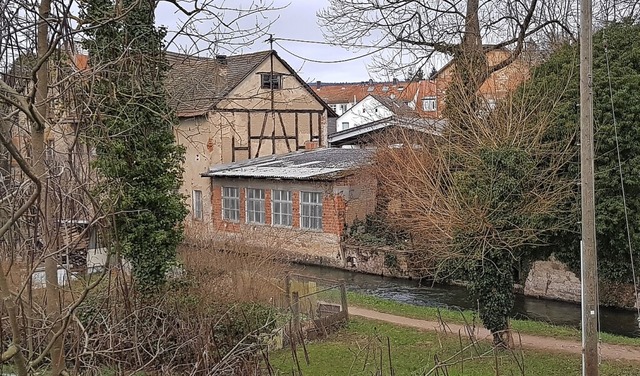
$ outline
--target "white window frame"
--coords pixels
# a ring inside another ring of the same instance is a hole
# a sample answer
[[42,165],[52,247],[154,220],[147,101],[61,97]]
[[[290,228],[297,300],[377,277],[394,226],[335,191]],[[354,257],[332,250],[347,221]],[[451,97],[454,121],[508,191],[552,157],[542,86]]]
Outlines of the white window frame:
[[256,188],[245,188],[245,206],[246,214],[245,218],[247,224],[266,224],[266,202],[265,190]]
[[[222,199],[221,208],[222,206],[221,215],[223,220],[234,222],[239,222],[240,218],[240,192],[239,188],[235,187],[222,187]],[[235,203],[235,205],[230,205],[231,203]],[[230,194],[234,191],[234,195]]]
[[[278,227],[293,227],[293,200],[292,191],[288,190],[278,190],[274,189],[271,193],[272,215],[272,225]],[[284,198],[282,193],[286,194]]]
[[202,191],[200,190],[193,190],[192,193],[192,211],[193,219],[198,220],[203,220],[203,212]]
[[422,99],[422,107],[423,111],[428,112],[433,112],[437,111],[437,97],[426,97]]
[[323,214],[323,210],[322,206],[323,196],[322,192],[304,191],[300,191],[300,228],[302,229],[318,231],[322,231],[323,227],[322,218]]
[[345,130],[349,129],[349,127],[350,123],[348,122],[341,122],[341,130]]
[[348,109],[348,104],[342,104],[338,105],[340,106],[340,114],[343,114],[348,111],[349,107]]

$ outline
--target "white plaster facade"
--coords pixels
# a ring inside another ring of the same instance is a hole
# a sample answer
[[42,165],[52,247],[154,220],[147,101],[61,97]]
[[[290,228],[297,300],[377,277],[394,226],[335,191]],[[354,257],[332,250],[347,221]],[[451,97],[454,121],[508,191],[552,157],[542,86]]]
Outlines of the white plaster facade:
[[381,102],[373,96],[368,96],[356,104],[339,117],[336,122],[336,129],[338,132],[372,122],[390,117],[394,115],[394,111]]

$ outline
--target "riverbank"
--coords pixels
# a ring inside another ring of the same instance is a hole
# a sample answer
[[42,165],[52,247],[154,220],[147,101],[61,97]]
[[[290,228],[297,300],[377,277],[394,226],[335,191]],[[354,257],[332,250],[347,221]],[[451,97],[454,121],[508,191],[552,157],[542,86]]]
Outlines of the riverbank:
[[[580,374],[581,364],[581,347],[579,330],[530,321],[512,320],[512,325],[515,348],[511,350],[497,350],[492,347],[491,335],[476,322],[473,336],[469,336],[465,325],[474,325],[473,312],[414,306],[351,292],[348,297],[351,320],[347,327],[321,341],[309,342],[303,347],[299,345],[294,357],[291,349],[281,350],[270,355],[270,364],[282,374],[327,375],[367,375],[371,374],[406,375],[412,374],[489,375],[506,374],[536,376],[563,376]],[[603,335],[600,350],[602,361],[599,370],[601,376],[640,376],[640,339],[609,335]]]
[[[359,309],[395,316],[438,323],[443,322],[449,325],[474,325],[478,328],[482,326],[475,317],[474,312],[470,311],[455,310],[416,306],[378,298],[357,293],[348,293],[349,305]],[[579,330],[570,327],[554,325],[528,320],[511,319],[511,326],[513,331],[525,335],[544,337],[555,340],[580,341],[581,336]],[[627,346],[637,348],[638,354],[640,360],[640,338],[633,338],[605,333],[601,333],[601,341],[606,344]]]
[[[410,306],[433,307],[445,307],[473,311],[477,308],[475,302],[470,298],[467,290],[461,287],[444,285],[426,286],[421,285],[416,281],[383,277],[351,272],[326,267],[309,266],[305,267],[296,267],[297,272],[346,282],[348,291],[406,304]],[[580,328],[581,313],[579,304],[561,302],[517,295],[512,316],[525,324],[530,320],[552,324],[563,327],[571,327],[575,334],[579,332],[575,329]],[[600,313],[601,331],[630,337],[640,337],[640,330],[634,311],[602,307]]]
[[[581,363],[579,353],[521,346],[511,351],[493,349],[490,341],[474,341],[464,334],[448,334],[441,330],[426,330],[421,326],[423,320],[416,320],[420,325],[409,326],[404,323],[390,323],[385,320],[373,320],[360,317],[353,317],[348,327],[322,341],[309,343],[297,349],[295,358],[289,348],[270,355],[270,362],[273,368],[281,374],[303,374],[308,376],[343,375],[409,375],[413,374],[426,375],[498,375],[557,376],[580,375]],[[605,359],[599,368],[601,376],[640,376],[640,368],[637,361]],[[551,337],[545,340],[557,341]]]

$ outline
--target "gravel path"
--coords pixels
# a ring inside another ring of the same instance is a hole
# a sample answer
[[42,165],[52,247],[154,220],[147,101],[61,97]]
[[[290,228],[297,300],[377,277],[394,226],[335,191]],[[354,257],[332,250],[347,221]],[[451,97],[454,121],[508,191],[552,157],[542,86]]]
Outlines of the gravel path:
[[[383,313],[367,309],[350,306],[349,311],[350,315],[362,317],[369,319],[386,322],[398,325],[416,328],[423,330],[442,331],[442,327],[438,322],[415,319],[406,317]],[[521,334],[520,339],[523,347],[571,353],[574,354],[581,354],[582,350],[581,342]],[[640,347],[627,346],[607,344],[600,344],[600,351],[601,355],[604,359],[615,360],[620,360],[640,362]],[[464,326],[456,324],[447,324],[447,331],[457,334],[466,332]],[[489,331],[483,328],[476,328],[476,338],[489,340],[491,336]],[[517,343],[519,341],[514,332],[514,339]]]

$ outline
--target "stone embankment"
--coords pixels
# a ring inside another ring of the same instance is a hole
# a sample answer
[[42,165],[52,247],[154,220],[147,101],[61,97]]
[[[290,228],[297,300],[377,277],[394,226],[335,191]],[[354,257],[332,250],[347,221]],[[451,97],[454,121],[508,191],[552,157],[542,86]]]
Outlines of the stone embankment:
[[[524,287],[524,295],[531,296],[547,299],[578,303],[581,301],[581,283],[579,277],[562,263],[556,260],[550,260],[548,261],[538,261],[534,262],[528,274]],[[632,285],[607,283],[600,284],[600,300],[603,304],[627,308],[639,308],[640,300],[640,294],[637,298],[633,297],[635,293]]]

